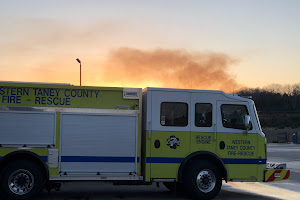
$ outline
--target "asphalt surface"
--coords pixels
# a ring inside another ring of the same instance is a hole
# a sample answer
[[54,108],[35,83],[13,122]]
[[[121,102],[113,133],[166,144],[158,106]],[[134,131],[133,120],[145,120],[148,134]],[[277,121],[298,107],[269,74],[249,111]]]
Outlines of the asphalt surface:
[[[157,188],[154,184],[150,186],[115,186],[105,183],[98,182],[78,183],[73,182],[63,185],[62,191],[57,192],[53,190],[49,195],[46,191],[39,195],[36,199],[51,200],[95,200],[118,199],[135,200],[142,199],[170,200],[172,199],[185,200],[192,199],[185,195],[178,194],[176,195],[172,192],[171,192],[163,186]],[[234,199],[241,199],[248,200],[252,199],[259,200],[276,200],[281,198],[272,197],[268,197],[263,195],[257,194],[243,190],[237,188],[228,184],[224,184],[219,194],[215,199],[225,200]]]
[[[287,168],[291,170],[291,176],[290,180],[270,183],[226,183],[224,181],[221,191],[215,199],[229,200],[234,199],[245,199],[266,200],[289,199],[300,200],[300,174],[300,145],[290,144],[268,144],[268,162],[287,163]],[[35,199],[42,200],[92,200],[115,199],[127,199],[125,200],[134,199],[154,199],[158,200],[175,199],[191,199],[187,196],[173,193],[162,185],[156,188],[155,184],[148,186],[114,186],[110,183],[98,182],[70,182],[62,185],[61,191],[57,192],[53,190],[49,193],[45,191],[38,195]]]
[[[268,162],[282,163],[286,163],[287,165],[287,169],[290,169],[291,173],[290,175],[290,179],[285,181],[281,181],[268,183],[264,183],[264,184],[277,187],[286,189],[298,192],[300,192],[300,144],[268,144],[267,149],[267,158]],[[300,196],[299,195],[299,200],[300,200]]]

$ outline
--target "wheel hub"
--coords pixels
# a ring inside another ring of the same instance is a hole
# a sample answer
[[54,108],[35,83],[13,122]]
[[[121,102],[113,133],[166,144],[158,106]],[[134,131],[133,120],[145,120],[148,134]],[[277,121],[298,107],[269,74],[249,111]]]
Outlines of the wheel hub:
[[214,188],[216,184],[216,178],[214,174],[211,170],[207,169],[203,169],[205,170],[200,171],[198,175],[197,176],[197,185],[200,191],[201,191],[205,193],[211,192]]
[[18,195],[24,195],[31,191],[31,190],[33,187],[34,183],[34,179],[32,174],[28,171],[24,169],[21,169],[16,171],[11,174],[8,180],[8,185],[10,190],[14,193]]
[[207,185],[209,182],[209,178],[208,177],[204,177],[202,181],[202,183]]

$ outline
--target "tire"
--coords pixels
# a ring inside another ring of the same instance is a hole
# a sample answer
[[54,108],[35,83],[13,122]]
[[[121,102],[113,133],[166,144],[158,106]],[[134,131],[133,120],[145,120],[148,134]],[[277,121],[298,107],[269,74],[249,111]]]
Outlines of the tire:
[[34,195],[38,194],[45,186],[45,177],[40,166],[34,162],[26,159],[16,160],[9,163],[5,166],[1,172],[0,188],[5,199],[18,200],[32,199]]
[[[164,186],[171,191],[175,191],[175,186],[174,182],[163,182]],[[184,185],[181,183],[176,182],[176,192],[183,193],[184,193],[185,189],[184,191]]]
[[196,199],[211,199],[216,196],[219,192],[221,188],[222,184],[222,178],[220,169],[214,164],[205,160],[196,160],[198,161],[193,161],[190,166],[188,166],[184,173],[184,182],[186,190]]

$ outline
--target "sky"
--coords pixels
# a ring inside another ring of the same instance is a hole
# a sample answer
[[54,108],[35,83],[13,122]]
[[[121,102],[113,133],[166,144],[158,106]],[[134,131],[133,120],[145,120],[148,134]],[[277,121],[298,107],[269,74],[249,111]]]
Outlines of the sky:
[[300,82],[300,11],[300,1],[296,0],[178,0],[96,0],[58,0],[44,1],[36,0],[16,1],[0,0],[0,80],[5,81],[52,82],[79,85],[79,63],[75,62],[78,57],[82,63],[82,85],[96,86],[131,87],[165,87],[207,89],[218,89],[230,92],[243,87],[263,87],[270,84],[294,84]]

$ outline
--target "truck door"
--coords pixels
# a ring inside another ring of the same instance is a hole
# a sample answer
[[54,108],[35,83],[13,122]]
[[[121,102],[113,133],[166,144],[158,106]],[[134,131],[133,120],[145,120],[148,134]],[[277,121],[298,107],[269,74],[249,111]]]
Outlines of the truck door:
[[151,157],[146,161],[151,163],[151,178],[176,178],[178,169],[183,159],[187,156],[190,151],[190,93],[186,92],[166,91],[152,91],[152,99],[151,108],[152,112],[151,121],[151,134],[150,141],[151,139],[150,147]]
[[250,115],[251,119],[254,119],[254,114],[247,101],[243,102],[239,101],[217,101],[217,153],[226,165],[228,172],[228,179],[238,180],[239,179],[243,179],[249,181],[257,179],[257,166],[260,161],[257,156],[257,132],[254,126],[251,125],[250,130],[247,131],[245,127],[245,115]]
[[216,123],[216,95],[211,93],[198,93],[194,92],[196,93],[191,93],[191,152],[204,151],[210,152],[216,154],[216,143],[215,139]]

